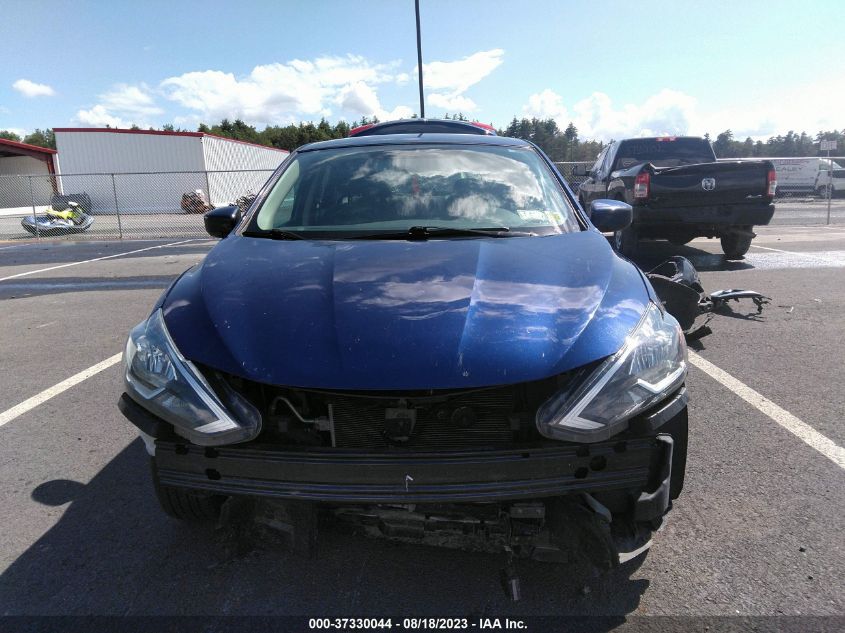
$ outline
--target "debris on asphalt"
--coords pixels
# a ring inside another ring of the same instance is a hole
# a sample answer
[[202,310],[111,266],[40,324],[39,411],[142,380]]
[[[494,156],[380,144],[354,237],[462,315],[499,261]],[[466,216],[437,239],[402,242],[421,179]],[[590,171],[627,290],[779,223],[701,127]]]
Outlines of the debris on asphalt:
[[727,306],[728,302],[749,299],[756,305],[758,315],[762,312],[763,306],[770,303],[771,299],[755,291],[739,289],[716,290],[708,295],[703,288],[697,271],[689,260],[681,256],[674,256],[646,273],[665,309],[677,319],[687,339],[697,339],[712,332],[707,325],[714,313]]

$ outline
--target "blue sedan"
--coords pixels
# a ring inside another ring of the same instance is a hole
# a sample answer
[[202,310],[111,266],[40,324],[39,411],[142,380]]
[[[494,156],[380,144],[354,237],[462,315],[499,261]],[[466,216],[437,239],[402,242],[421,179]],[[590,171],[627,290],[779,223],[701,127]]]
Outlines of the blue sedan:
[[[250,498],[286,517],[328,513],[387,535],[419,538],[447,530],[462,538],[482,538],[520,556],[553,559],[575,542],[573,528],[595,535],[583,554],[606,567],[642,554],[683,486],[687,442],[686,347],[678,322],[664,310],[647,279],[635,265],[615,253],[601,233],[620,230],[631,222],[631,207],[618,201],[598,200],[585,212],[549,159],[530,142],[483,133],[462,133],[421,119],[393,134],[374,126],[350,138],[302,146],[285,160],[244,214],[236,207],[216,208],[204,217],[209,234],[223,238],[200,264],[182,274],[160,298],[149,317],[130,332],[125,351],[125,391],[118,405],[145,440],[159,501],[166,512],[183,520],[214,519],[232,498]],[[315,521],[304,521],[296,529],[314,530]]]

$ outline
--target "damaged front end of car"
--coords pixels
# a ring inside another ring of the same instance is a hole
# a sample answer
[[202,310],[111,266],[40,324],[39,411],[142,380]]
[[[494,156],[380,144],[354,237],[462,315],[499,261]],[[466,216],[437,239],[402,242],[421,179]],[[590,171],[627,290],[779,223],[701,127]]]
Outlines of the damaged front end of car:
[[574,370],[545,379],[481,388],[387,391],[361,391],[293,388],[260,383],[185,360],[170,337],[160,310],[132,331],[125,352],[125,392],[119,403],[123,414],[141,431],[152,459],[157,488],[186,490],[201,499],[250,499],[255,520],[287,532],[311,554],[316,541],[317,514],[369,534],[395,539],[507,553],[508,557],[567,562],[583,558],[602,568],[611,568],[642,553],[683,487],[687,442],[686,348],[678,321],[652,303],[617,353]]

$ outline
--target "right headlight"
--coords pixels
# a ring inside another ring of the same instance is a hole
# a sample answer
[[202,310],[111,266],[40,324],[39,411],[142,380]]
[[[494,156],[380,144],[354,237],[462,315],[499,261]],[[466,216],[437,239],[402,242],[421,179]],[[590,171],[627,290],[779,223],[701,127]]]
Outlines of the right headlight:
[[255,438],[261,430],[261,415],[251,403],[221,380],[216,391],[197,368],[180,353],[167,330],[161,309],[157,309],[148,319],[137,326],[130,332],[124,354],[126,388],[132,398],[156,415],[172,424],[176,433],[196,444],[207,446],[243,442]]
[[595,442],[605,440],[626,428],[629,420],[677,390],[685,380],[687,371],[685,339],[678,322],[669,314],[650,304],[643,317],[619,351],[604,361],[589,374],[573,381],[572,385],[554,395],[537,410],[536,423],[541,434],[553,439],[581,442]]

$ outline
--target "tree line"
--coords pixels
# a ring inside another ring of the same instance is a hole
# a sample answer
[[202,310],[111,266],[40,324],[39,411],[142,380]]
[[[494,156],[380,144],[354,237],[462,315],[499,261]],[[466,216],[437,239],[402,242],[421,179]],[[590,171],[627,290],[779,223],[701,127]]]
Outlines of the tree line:
[[[212,125],[201,123],[197,131],[292,151],[303,144],[346,137],[351,129],[358,126],[379,122],[377,117],[364,117],[360,120],[349,123],[343,120],[331,124],[324,117],[316,124],[310,121],[297,124],[266,126],[262,131],[238,118],[233,121],[226,119]],[[751,157],[791,157],[824,155],[819,149],[819,140],[837,140],[838,154],[845,154],[845,127],[841,130],[821,131],[811,136],[804,132],[773,136],[765,141],[748,138],[743,140],[735,139],[731,130],[723,131],[713,139],[706,133],[706,138],[712,142],[716,154],[718,158]],[[600,141],[581,139],[574,124],[570,122],[563,131],[553,119],[521,118],[514,117],[507,127],[497,130],[500,135],[533,141],[554,161],[592,161],[606,144]],[[0,131],[0,138],[56,149],[55,136],[52,129],[37,129],[23,138],[11,131]],[[446,114],[444,118],[467,121],[467,117],[461,112],[453,115]],[[191,131],[167,124],[159,128],[164,131]],[[131,129],[141,129],[134,124]]]
[[6,130],[0,130],[0,139],[4,139],[52,149],[56,148],[54,131],[48,128],[44,130],[38,129],[23,137],[13,132]]

